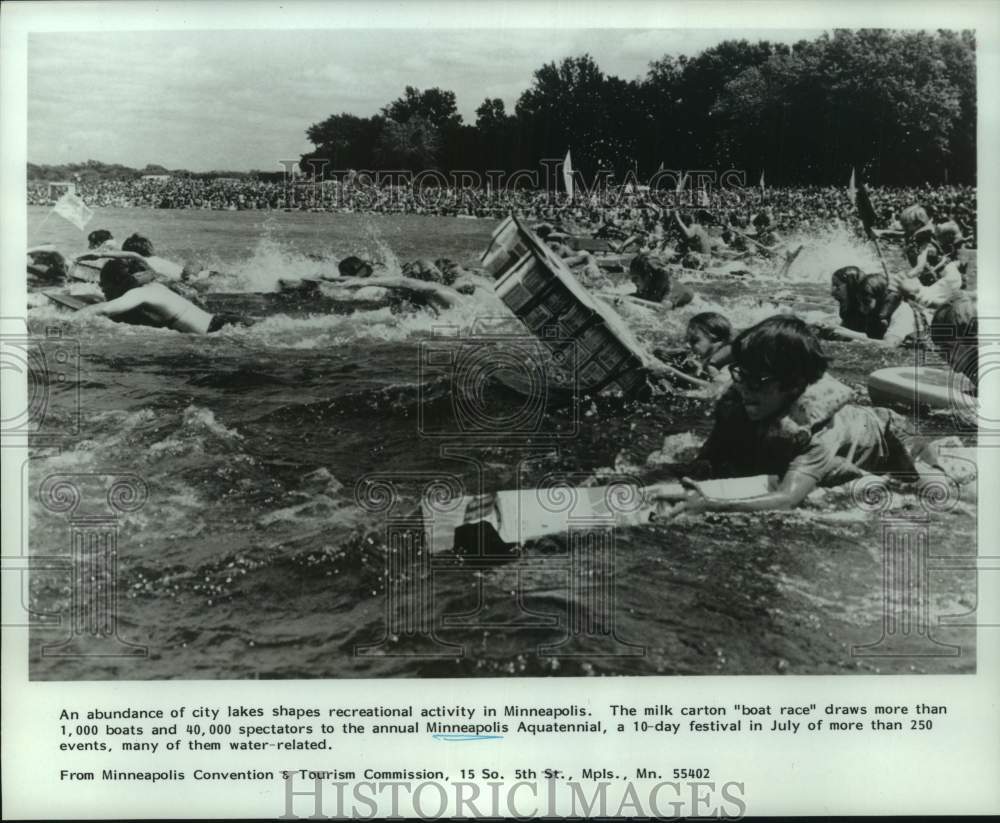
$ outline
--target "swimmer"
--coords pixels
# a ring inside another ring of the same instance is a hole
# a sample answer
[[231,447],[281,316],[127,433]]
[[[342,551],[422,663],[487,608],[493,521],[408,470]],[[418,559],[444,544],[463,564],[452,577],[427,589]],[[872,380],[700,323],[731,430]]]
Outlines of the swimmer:
[[730,345],[732,337],[732,325],[727,318],[717,312],[702,312],[692,317],[688,322],[685,338],[690,354],[689,360],[696,369],[695,376],[721,385],[729,383],[727,372],[713,364],[713,360],[722,349]]
[[668,309],[679,308],[691,302],[694,295],[688,287],[682,284],[672,284],[669,270],[647,254],[638,254],[632,260],[629,267],[630,278],[636,289],[634,297],[653,304],[658,304],[661,308]]
[[110,231],[106,229],[98,229],[89,233],[88,238],[88,249],[92,251],[116,251],[120,248],[118,243],[114,239]]
[[880,318],[882,306],[887,298],[888,281],[882,273],[866,273],[856,266],[847,266],[836,270],[831,277],[831,295],[838,304],[839,310],[840,326],[829,330],[832,336],[847,339],[872,340],[881,340],[886,332]]
[[79,309],[79,316],[106,316],[121,322],[142,325],[154,325],[192,334],[207,334],[216,332],[228,325],[246,325],[245,321],[237,315],[225,314],[212,314],[155,280],[156,273],[150,268],[141,269],[135,262],[117,257],[105,263],[100,272],[100,285],[107,301]]
[[709,511],[758,511],[796,508],[816,486],[840,485],[871,473],[912,480],[936,465],[936,458],[924,439],[917,437],[906,418],[888,409],[851,405],[853,390],[826,373],[827,361],[819,342],[802,319],[782,316],[769,318],[740,334],[733,342],[732,386],[716,402],[714,428],[698,454],[698,461],[708,461],[713,478],[769,475],[777,477],[776,489],[745,501],[708,499],[688,477],[681,481],[689,489],[688,498],[660,512],[665,517]]
[[147,266],[163,279],[180,280],[186,268],[177,263],[155,255],[153,244],[147,238],[136,233],[132,235],[124,241],[121,248],[123,252],[130,252],[138,255],[145,259]]
[[59,285],[65,282],[69,270],[67,262],[51,243],[27,249],[27,263],[28,285],[33,287]]

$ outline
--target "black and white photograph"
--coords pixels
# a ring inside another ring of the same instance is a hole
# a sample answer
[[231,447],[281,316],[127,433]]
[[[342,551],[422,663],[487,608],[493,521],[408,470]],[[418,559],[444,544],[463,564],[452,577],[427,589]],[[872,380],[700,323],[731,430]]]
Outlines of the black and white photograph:
[[635,2],[189,3],[4,3],[0,23],[3,154],[0,160],[3,755],[5,819],[490,817],[658,817],[998,811],[996,684],[1000,595],[994,490],[999,440],[992,364],[1000,334],[996,265],[999,20],[990,2],[848,4]]
[[[50,361],[71,351],[72,375],[39,389],[39,425],[29,440],[30,553],[64,559],[30,576],[31,678],[40,680],[593,676],[615,675],[975,673],[977,342],[976,32],[968,30],[734,29],[525,30],[151,31],[130,33],[128,71],[103,32],[32,33],[27,52],[27,324]],[[52,629],[45,616],[72,612],[72,622]]]

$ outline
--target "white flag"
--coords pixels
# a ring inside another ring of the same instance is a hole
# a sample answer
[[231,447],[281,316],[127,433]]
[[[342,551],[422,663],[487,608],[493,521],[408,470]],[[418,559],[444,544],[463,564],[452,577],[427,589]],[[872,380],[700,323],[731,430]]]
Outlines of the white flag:
[[852,203],[856,202],[856,194],[855,171],[853,167],[848,187],[848,192],[850,199]]
[[573,171],[571,161],[570,151],[568,149],[564,162],[562,171],[564,184],[567,193],[570,198],[572,198],[574,193],[573,182]]
[[66,192],[55,204],[53,209],[57,214],[76,226],[79,230],[84,231],[87,224],[93,217],[93,212],[75,192]]

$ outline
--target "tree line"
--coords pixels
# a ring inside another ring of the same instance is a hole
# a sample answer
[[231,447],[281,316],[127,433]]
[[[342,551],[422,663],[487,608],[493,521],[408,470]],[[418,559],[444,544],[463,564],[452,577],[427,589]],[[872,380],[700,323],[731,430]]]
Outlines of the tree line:
[[342,112],[312,125],[305,132],[315,149],[301,158],[303,169],[409,170],[471,171],[537,169],[542,158],[560,158],[571,148],[574,167],[588,177],[609,172],[620,180],[630,171],[642,179],[661,169],[742,169],[755,176],[765,169],[767,182],[774,185],[844,184],[853,166],[868,181],[882,186],[976,182],[976,78],[973,31],[836,30],[792,45],[729,39],[692,57],[667,55],[651,63],[645,77],[628,80],[604,73],[588,53],[545,64],[534,72],[531,86],[520,95],[511,114],[500,98],[486,98],[477,109],[475,125],[463,122],[452,90],[410,88],[371,118]]

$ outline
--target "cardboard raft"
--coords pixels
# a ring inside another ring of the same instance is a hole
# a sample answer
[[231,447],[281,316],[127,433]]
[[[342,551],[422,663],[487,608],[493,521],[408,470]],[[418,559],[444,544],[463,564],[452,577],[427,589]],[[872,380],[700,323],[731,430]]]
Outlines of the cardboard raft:
[[[501,491],[485,495],[467,496],[441,504],[425,499],[420,505],[427,544],[433,554],[456,549],[475,550],[481,545],[491,552],[547,536],[565,533],[572,528],[630,527],[649,523],[658,501],[682,500],[688,493],[680,483],[665,483],[643,488],[621,484],[615,486],[571,487]],[[774,487],[775,478],[764,475],[751,477],[703,481],[695,485],[709,498],[730,500],[751,499],[766,493]]]
[[646,385],[646,371],[652,364],[651,357],[620,316],[602,301],[595,298],[581,285],[563,260],[546,245],[515,216],[510,216],[498,226],[482,259],[484,267],[496,278],[495,292],[531,333],[557,355],[569,355],[568,360],[573,366],[572,387],[586,393],[596,393],[608,389],[617,389],[627,396]]

